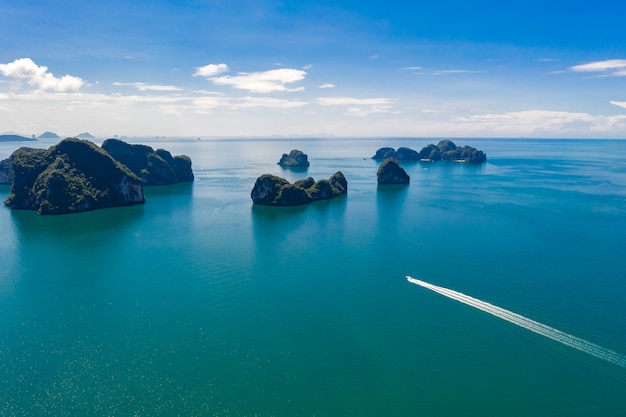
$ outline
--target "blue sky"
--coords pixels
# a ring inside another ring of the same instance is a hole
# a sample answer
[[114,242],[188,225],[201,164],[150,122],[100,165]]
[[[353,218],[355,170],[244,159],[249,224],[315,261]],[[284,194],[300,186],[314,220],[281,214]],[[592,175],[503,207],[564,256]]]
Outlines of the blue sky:
[[29,135],[51,130],[65,137],[87,131],[99,137],[118,136],[320,136],[535,137],[626,138],[626,37],[622,35],[626,4],[616,1],[577,2],[553,1],[441,1],[437,2],[375,1],[276,1],[268,0],[126,1],[0,0],[0,133],[11,131]]

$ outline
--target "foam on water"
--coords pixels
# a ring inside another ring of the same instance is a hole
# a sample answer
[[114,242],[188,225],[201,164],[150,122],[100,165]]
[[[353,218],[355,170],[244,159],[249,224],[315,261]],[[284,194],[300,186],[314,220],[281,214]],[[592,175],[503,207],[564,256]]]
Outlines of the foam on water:
[[596,344],[564,332],[549,326],[502,308],[453,290],[431,284],[421,280],[406,276],[407,281],[409,282],[431,290],[447,297],[475,308],[507,321],[538,334],[593,356],[622,367],[626,367],[626,356]]

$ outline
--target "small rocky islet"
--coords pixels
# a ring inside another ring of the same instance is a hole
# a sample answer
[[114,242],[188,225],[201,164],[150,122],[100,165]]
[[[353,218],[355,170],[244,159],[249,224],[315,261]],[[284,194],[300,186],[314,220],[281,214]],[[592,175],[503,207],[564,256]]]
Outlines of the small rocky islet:
[[280,165],[286,167],[309,167],[308,155],[297,149],[292,149],[289,154],[285,153],[282,155],[278,163]]
[[389,157],[382,162],[379,167],[377,173],[377,181],[379,185],[402,184],[408,184],[410,181],[410,177],[395,158]]
[[136,148],[121,141],[110,142],[107,148],[127,151],[123,156],[132,168],[115,158],[104,147],[100,147],[90,141],[76,138],[68,138],[47,149],[19,148],[8,158],[0,162],[0,181],[12,184],[10,194],[3,204],[14,209],[34,210],[42,214],[67,214],[104,208],[142,204],[146,201],[143,192],[143,185],[158,185],[194,180],[191,168],[191,160],[185,156],[172,157],[169,152],[162,150],[155,151],[147,146]]

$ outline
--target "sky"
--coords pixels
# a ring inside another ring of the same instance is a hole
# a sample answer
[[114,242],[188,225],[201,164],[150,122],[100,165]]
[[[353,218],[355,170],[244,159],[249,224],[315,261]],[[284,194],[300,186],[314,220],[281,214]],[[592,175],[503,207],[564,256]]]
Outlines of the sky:
[[465,137],[626,138],[626,37],[624,33],[625,2],[616,0],[588,2],[556,1],[388,1],[169,0],[97,1],[55,0],[0,0],[0,133],[14,132],[28,136],[52,131],[63,137],[88,132],[97,137],[125,136],[212,137],[235,136]]

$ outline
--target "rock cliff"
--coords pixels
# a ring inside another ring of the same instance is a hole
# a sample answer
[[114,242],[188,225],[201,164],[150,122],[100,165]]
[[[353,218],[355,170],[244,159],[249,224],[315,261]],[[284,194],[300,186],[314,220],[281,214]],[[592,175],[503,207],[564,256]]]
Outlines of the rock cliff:
[[278,164],[282,166],[293,167],[308,167],[309,165],[308,156],[301,151],[296,149],[291,150],[289,154],[284,153],[281,158]]
[[377,176],[378,184],[382,185],[389,184],[408,184],[410,180],[409,176],[406,172],[400,165],[396,159],[393,158],[389,158],[384,161],[380,165],[377,172]]
[[103,142],[102,147],[105,150],[114,158],[126,166],[136,175],[140,177],[145,186],[173,184],[180,182],[189,182],[194,180],[191,159],[187,156],[183,155],[173,156],[168,151],[161,149],[154,150],[152,147],[139,144],[129,144],[123,141],[116,139],[108,139]]
[[68,138],[46,150],[42,149],[19,148],[10,157],[14,174],[13,184],[5,205],[15,209],[35,210],[42,214],[57,214],[72,213],[110,207],[131,205],[145,203],[141,179],[99,147],[90,141],[73,138]]
[[255,204],[279,206],[287,206],[307,204],[317,200],[327,199],[343,195],[347,193],[348,187],[347,181],[344,175],[339,171],[326,180],[322,180],[315,182],[313,178],[309,177],[291,184],[287,180],[277,176],[266,174],[258,178],[251,192],[251,198]]
[[12,184],[14,176],[12,165],[12,157],[8,158],[0,161],[0,184]]

